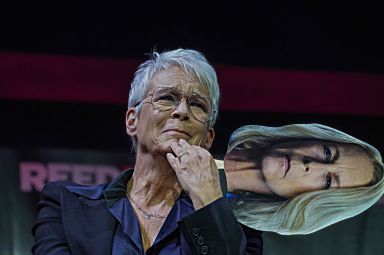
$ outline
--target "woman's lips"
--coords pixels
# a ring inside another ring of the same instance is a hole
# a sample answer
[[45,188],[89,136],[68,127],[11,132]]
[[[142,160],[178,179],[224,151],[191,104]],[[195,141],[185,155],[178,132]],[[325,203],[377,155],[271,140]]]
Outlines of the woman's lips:
[[168,129],[163,132],[164,133],[179,135],[182,134],[182,135],[186,135],[186,136],[190,137],[190,136],[186,131],[178,129]]
[[288,155],[284,155],[284,177],[286,176],[290,169],[290,159]]

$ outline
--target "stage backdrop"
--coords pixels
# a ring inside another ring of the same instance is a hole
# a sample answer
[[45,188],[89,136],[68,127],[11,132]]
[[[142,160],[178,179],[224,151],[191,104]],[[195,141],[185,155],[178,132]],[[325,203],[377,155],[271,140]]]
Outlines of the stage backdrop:
[[130,152],[120,152],[92,151],[69,149],[37,148],[28,149],[0,148],[0,174],[1,200],[2,208],[0,211],[1,226],[0,231],[0,254],[5,255],[16,255],[29,254],[33,241],[31,233],[31,228],[36,216],[36,205],[39,199],[40,192],[47,181],[67,180],[87,185],[92,185],[102,183],[109,181],[121,172],[121,170],[129,168],[133,165],[133,158]]
[[[0,137],[0,201],[2,205],[0,212],[0,255],[14,255],[29,254],[33,241],[31,229],[36,216],[36,206],[42,187],[47,181],[68,180],[88,185],[109,181],[121,171],[132,166],[134,161],[123,127],[124,111],[110,109],[116,106],[123,109],[129,89],[128,84],[139,61],[10,53],[0,53],[0,110],[1,114]],[[384,76],[373,74],[361,74],[275,70],[216,66],[222,90],[221,112],[217,127],[217,135],[213,152],[218,159],[222,155],[231,132],[245,124],[281,125],[282,116],[277,113],[286,113],[283,123],[303,122],[303,118],[295,113],[307,114],[304,122],[328,123],[353,134],[383,149],[384,142],[381,134],[384,129],[382,100],[384,93]],[[269,255],[347,254],[352,255],[382,254],[384,250],[384,207],[381,202],[359,216],[341,222],[311,235],[299,236],[282,236],[271,233],[264,233],[264,254]],[[46,147],[47,143],[59,146]]]

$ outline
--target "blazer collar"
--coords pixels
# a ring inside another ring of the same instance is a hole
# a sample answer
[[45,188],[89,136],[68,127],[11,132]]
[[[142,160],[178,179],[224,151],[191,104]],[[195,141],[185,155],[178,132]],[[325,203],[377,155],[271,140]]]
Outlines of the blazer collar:
[[133,169],[129,169],[124,171],[116,178],[110,183],[93,186],[68,185],[65,187],[70,191],[75,194],[94,200],[105,198],[110,201],[113,205],[117,200],[125,195],[126,188],[126,184],[132,176],[133,172]]

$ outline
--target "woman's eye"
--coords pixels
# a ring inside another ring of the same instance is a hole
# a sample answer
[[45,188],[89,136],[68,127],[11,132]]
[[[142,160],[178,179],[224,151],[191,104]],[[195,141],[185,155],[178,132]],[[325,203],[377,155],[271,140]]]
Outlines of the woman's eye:
[[171,95],[164,95],[159,97],[155,100],[158,101],[167,101],[174,102],[175,100],[175,98]]
[[190,107],[196,107],[205,112],[206,111],[206,107],[202,104],[197,102],[191,102],[190,105]]
[[332,159],[332,152],[330,148],[326,146],[323,147],[324,151],[324,155],[325,159],[326,162],[330,162]]
[[303,156],[303,164],[306,165],[310,163],[311,162],[310,158],[305,156],[304,158]]
[[331,187],[332,181],[332,175],[329,173],[328,173],[325,180],[325,186],[324,184],[325,189],[329,189]]

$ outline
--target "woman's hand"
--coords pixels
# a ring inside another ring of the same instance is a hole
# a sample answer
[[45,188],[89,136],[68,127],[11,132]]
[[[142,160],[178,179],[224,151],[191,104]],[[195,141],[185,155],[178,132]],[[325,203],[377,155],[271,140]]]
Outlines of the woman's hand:
[[205,149],[199,146],[190,145],[184,140],[180,138],[179,142],[175,142],[171,143],[171,148],[176,157],[171,153],[167,153],[167,159],[171,166],[174,170],[183,189],[190,197],[196,210],[205,206],[219,198],[223,195],[221,190],[219,173],[213,158],[211,154]]

